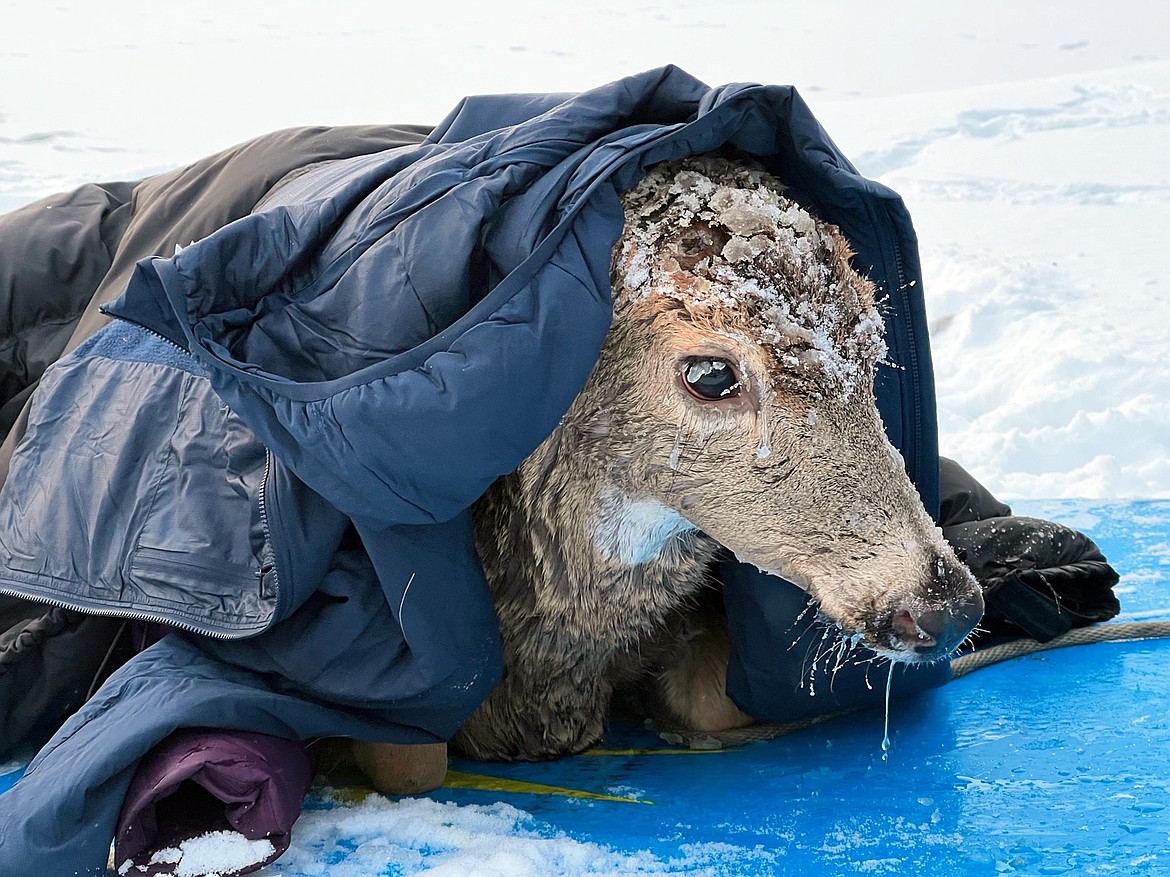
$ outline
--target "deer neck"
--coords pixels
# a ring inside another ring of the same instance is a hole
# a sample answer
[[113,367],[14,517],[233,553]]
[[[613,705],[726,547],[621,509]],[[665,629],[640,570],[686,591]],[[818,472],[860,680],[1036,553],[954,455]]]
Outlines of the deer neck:
[[583,651],[601,655],[630,647],[661,623],[665,616],[701,587],[716,547],[686,520],[656,500],[632,490],[622,482],[623,461],[607,453],[604,444],[562,426],[513,473],[497,482],[476,508],[477,543],[502,619],[526,618],[531,629],[522,634],[534,638],[556,658],[579,660]]

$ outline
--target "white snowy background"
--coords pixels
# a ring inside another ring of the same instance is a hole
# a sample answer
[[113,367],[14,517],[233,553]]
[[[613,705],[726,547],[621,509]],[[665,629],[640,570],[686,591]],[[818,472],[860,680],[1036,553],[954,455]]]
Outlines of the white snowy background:
[[[420,3],[294,0],[101,0],[0,1],[0,211],[88,180],[133,179],[172,167],[266,131],[289,125],[437,121],[466,93],[577,90],[673,62],[712,84],[747,81],[796,85],[835,140],[863,173],[896,188],[906,200],[919,231],[939,395],[941,446],[1003,498],[1170,498],[1170,280],[1166,276],[1170,206],[1170,7],[1161,0],[819,0],[692,0],[588,3],[539,0]],[[348,832],[370,844],[365,874],[376,861],[398,861],[404,874],[674,873],[676,863],[631,862],[601,849],[525,834],[519,810],[463,808],[463,823],[442,805],[384,803],[354,814]],[[329,818],[309,813],[283,873],[314,873],[312,847],[340,831]],[[449,857],[419,859],[418,836],[453,849]],[[413,838],[392,838],[402,825]]]
[[1170,280],[1164,275],[1170,215],[1170,7],[1158,0],[955,0],[823,0],[815,4],[768,0],[590,3],[549,0],[419,3],[288,0],[208,0],[197,4],[136,0],[4,0],[0,16],[0,211],[90,179],[131,179],[171,167],[277,127],[310,123],[437,122],[464,94],[509,91],[576,91],[665,63],[676,63],[711,84],[739,81],[794,84],[860,171],[897,189],[908,203],[920,236],[938,384],[941,446],[1004,498],[1170,498]]

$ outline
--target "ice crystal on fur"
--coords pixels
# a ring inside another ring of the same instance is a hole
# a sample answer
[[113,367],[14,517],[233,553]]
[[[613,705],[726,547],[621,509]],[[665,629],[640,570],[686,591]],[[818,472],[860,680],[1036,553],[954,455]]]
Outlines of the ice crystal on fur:
[[625,295],[636,297],[661,296],[678,300],[678,305],[718,323],[718,311],[733,312],[740,323],[747,314],[751,334],[772,349],[774,382],[801,380],[847,396],[870,377],[873,366],[885,357],[884,323],[874,303],[874,286],[849,266],[852,254],[832,226],[823,223],[782,193],[782,183],[762,170],[709,156],[657,166],[627,196],[627,232],[619,257]]

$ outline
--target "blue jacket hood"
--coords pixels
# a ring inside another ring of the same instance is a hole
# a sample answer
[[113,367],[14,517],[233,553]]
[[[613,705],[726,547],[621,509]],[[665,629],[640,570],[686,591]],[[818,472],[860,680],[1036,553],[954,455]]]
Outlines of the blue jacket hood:
[[755,157],[787,183],[794,197],[839,226],[857,249],[859,266],[888,294],[891,358],[907,372],[886,371],[877,389],[883,415],[931,509],[936,503],[933,398],[912,231],[901,201],[892,191],[862,178],[834,146],[793,88],[740,84],[711,89],[678,68],[666,66],[574,96],[542,95],[467,98],[423,144],[350,160],[294,183],[271,199],[265,211],[238,221],[168,259],[145,261],[111,313],[143,324],[187,348],[210,369],[215,390],[293,472],[349,518],[384,525],[444,521],[466,509],[494,479],[514,469],[554,427],[585,381],[610,326],[609,254],[623,227],[618,193],[638,182],[648,164],[731,146]]
[[[875,392],[888,431],[932,512],[938,505],[934,397],[915,238],[902,202],[892,191],[862,178],[837,150],[793,88],[740,84],[713,89],[671,66],[575,95],[518,95],[467,99],[423,142],[313,168],[280,188],[256,211],[167,258],[140,262],[124,295],[108,312],[158,333],[188,351],[171,370],[175,387],[203,379],[271,454],[257,453],[241,437],[238,487],[274,494],[271,529],[243,515],[239,573],[267,601],[269,548],[286,577],[301,582],[275,625],[256,636],[222,641],[169,636],[122,667],[41,752],[25,779],[2,798],[10,818],[0,825],[3,877],[51,862],[55,873],[103,873],[111,832],[137,759],[178,727],[233,727],[292,738],[345,734],[415,743],[448,737],[485,695],[500,669],[492,603],[474,554],[468,508],[495,478],[512,470],[553,430],[591,371],[610,323],[610,252],[623,227],[619,196],[654,163],[728,147],[754,157],[787,184],[793,198],[840,227],[857,252],[857,266],[882,288],[892,368],[881,370]],[[328,570],[282,561],[281,553],[314,538],[335,546],[352,520],[362,548],[337,551]],[[191,415],[146,368],[136,385],[121,383],[121,353],[107,351],[102,373],[126,395],[154,393]],[[41,578],[46,535],[29,523],[30,571],[9,578],[18,584]],[[777,583],[725,573],[727,583],[753,599],[772,600]],[[138,578],[172,601],[159,579],[175,567],[155,549]],[[52,380],[76,379],[79,394],[93,393],[92,373],[75,361]],[[195,422],[187,432],[211,454],[227,452]],[[164,515],[154,535],[169,539],[186,531]],[[206,400],[193,419],[225,416],[216,400]],[[38,448],[33,433],[24,462],[35,481]],[[137,478],[137,457],[107,455]],[[98,411],[86,426],[103,435],[106,423]],[[224,578],[218,565],[202,571],[215,584]],[[755,653],[771,655],[770,628]],[[122,561],[115,555],[111,579],[121,582]],[[257,629],[270,619],[257,609]]]

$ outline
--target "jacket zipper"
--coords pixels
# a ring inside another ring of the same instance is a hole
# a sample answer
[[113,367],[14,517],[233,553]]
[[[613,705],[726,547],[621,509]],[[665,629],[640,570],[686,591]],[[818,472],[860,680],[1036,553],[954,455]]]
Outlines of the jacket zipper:
[[905,273],[904,258],[899,240],[896,234],[892,237],[892,247],[897,283],[903,311],[909,365],[913,407],[912,454],[914,465],[913,480],[917,480],[922,466],[921,454],[922,444],[922,393],[920,377],[919,352],[913,322],[910,318],[912,311]]
[[[265,542],[274,553],[272,546],[271,529],[267,509],[266,495],[269,487],[272,458],[272,452],[265,445],[265,467],[258,495],[258,511]],[[271,574],[271,587],[274,603],[274,609],[273,618],[277,617],[280,606],[280,581],[274,556],[262,563],[259,573],[261,587],[263,587],[263,579],[266,574]]]
[[83,613],[89,615],[118,618],[147,622],[152,622],[217,639],[226,640],[240,639],[255,635],[260,630],[251,630],[241,633],[233,633],[183,620],[163,613],[153,613],[137,610],[114,608],[104,605],[91,605],[85,601],[54,598],[6,586],[0,585],[0,594],[23,600]]

